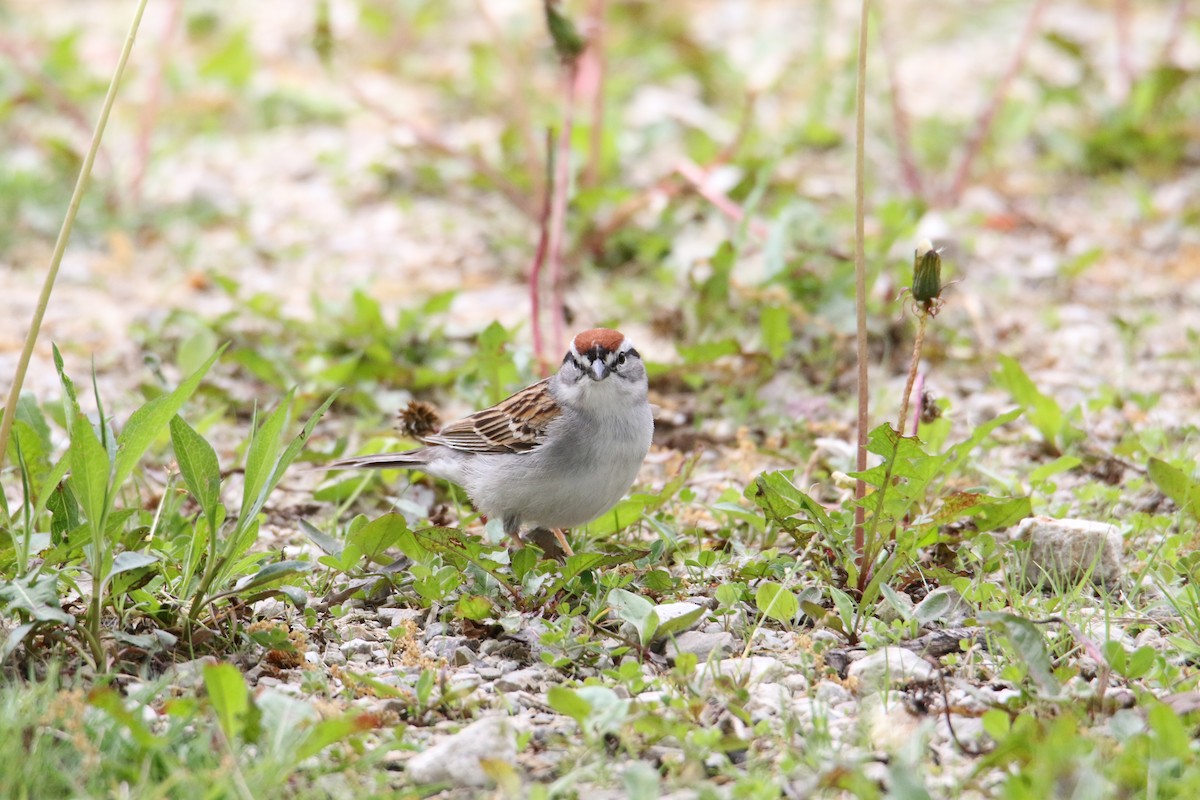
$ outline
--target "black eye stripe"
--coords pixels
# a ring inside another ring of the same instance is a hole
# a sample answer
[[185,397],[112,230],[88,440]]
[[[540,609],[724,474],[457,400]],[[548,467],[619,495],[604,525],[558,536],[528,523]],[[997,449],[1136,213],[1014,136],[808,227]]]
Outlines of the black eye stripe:
[[640,358],[640,355],[636,349],[631,347],[625,353],[626,357]]

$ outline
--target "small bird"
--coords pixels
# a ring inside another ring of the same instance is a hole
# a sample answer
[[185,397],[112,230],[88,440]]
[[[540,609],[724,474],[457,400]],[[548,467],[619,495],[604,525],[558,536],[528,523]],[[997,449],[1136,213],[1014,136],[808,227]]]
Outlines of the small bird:
[[613,329],[597,328],[577,333],[556,374],[522,390],[494,406],[442,427],[437,433],[423,437],[424,447],[404,452],[353,457],[332,462],[327,469],[414,468],[462,486],[480,513],[502,521],[504,532],[521,546],[521,526],[550,529],[567,555],[573,554],[562,531],[594,520],[617,503],[633,483],[650,446],[654,424],[648,393],[647,371],[638,352],[624,335]]

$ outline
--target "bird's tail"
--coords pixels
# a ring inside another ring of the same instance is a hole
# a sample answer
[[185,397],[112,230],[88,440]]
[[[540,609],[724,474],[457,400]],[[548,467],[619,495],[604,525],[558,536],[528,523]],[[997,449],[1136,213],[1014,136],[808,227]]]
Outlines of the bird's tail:
[[411,451],[359,456],[342,459],[323,465],[323,470],[358,469],[403,469],[420,467],[426,464],[428,460],[428,453],[427,448],[419,448]]

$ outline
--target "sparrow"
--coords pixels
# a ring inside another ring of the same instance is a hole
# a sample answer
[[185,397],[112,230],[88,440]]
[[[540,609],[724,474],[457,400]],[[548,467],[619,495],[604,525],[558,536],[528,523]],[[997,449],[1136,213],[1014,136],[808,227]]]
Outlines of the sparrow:
[[422,439],[424,446],[414,450],[341,459],[326,465],[326,469],[416,469],[463,487],[480,514],[502,521],[504,532],[520,546],[522,526],[551,530],[566,555],[573,554],[562,531],[591,522],[615,505],[630,488],[649,450],[654,428],[645,364],[631,342],[617,330],[596,328],[577,333],[556,374],[531,385],[498,404],[451,423]]

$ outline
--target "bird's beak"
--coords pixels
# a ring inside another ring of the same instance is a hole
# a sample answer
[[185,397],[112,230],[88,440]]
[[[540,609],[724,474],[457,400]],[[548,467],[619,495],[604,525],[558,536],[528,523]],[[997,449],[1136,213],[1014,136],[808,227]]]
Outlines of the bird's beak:
[[602,380],[607,377],[610,371],[605,361],[601,358],[597,358],[591,362],[589,373],[593,380],[598,381]]

